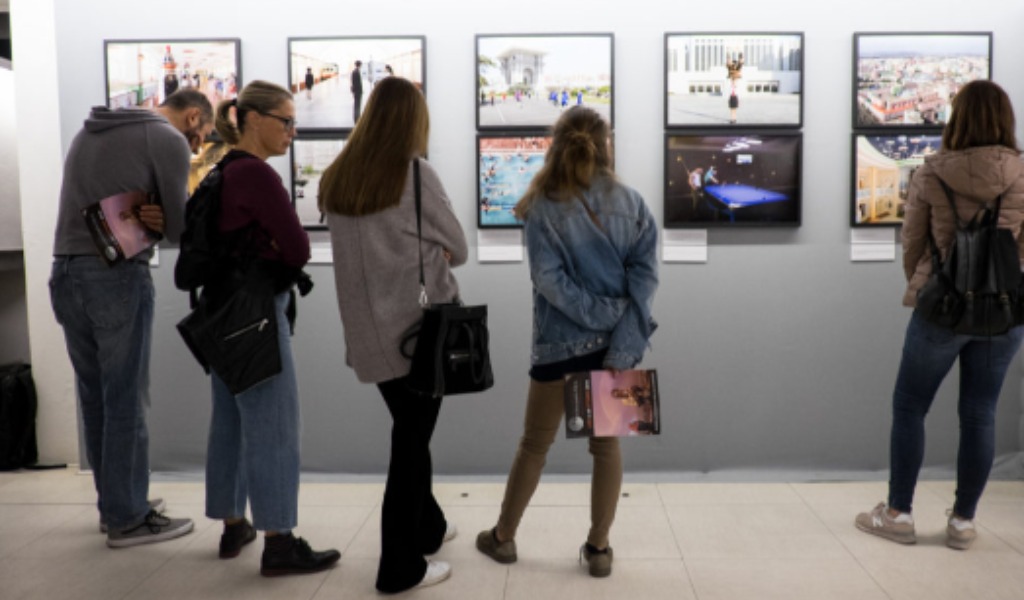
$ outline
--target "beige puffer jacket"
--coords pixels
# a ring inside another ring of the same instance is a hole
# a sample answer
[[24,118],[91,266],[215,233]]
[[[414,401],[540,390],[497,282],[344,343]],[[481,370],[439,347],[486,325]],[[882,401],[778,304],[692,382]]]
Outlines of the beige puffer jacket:
[[1024,239],[1021,235],[1022,222],[1024,222],[1024,164],[1017,152],[1002,146],[987,146],[958,151],[944,151],[929,157],[913,176],[906,206],[901,236],[903,251],[903,265],[908,284],[903,300],[905,306],[915,307],[918,290],[925,284],[932,270],[928,232],[930,228],[943,257],[948,253],[955,233],[955,221],[946,196],[938,180],[944,181],[953,191],[958,213],[962,221],[969,221],[985,204],[991,204],[999,195],[1003,195],[999,226],[1010,229],[1017,240],[1024,259]]

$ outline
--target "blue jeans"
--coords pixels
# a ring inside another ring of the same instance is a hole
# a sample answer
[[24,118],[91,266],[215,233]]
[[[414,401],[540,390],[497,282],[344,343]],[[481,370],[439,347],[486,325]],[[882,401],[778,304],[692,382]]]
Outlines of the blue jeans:
[[206,515],[213,519],[244,518],[247,498],[251,503],[254,528],[265,531],[286,532],[297,526],[300,459],[300,414],[296,373],[290,343],[290,331],[285,312],[290,295],[286,291],[275,298],[282,372],[238,395],[232,395],[225,384],[215,373],[211,373],[213,404],[206,465]]
[[995,451],[995,412],[1002,385],[1010,363],[1020,347],[1024,328],[1017,326],[1005,334],[991,337],[959,335],[930,323],[915,312],[907,328],[902,358],[893,398],[893,418],[890,446],[891,471],[888,502],[891,507],[904,512],[911,512],[915,487],[924,456],[925,434],[924,421],[938,388],[958,357],[960,361],[960,385],[958,407],[960,423],[960,440],[957,462],[957,486],[954,512],[963,518],[972,519],[990,473]]
[[54,315],[63,328],[68,351],[76,376],[76,387],[84,424],[87,457],[92,468],[101,518],[111,529],[126,528],[140,523],[149,511],[147,499],[149,483],[148,433],[144,416],[148,407],[149,364],[154,305],[154,291],[148,264],[132,261],[109,267],[97,256],[55,257],[49,284]]

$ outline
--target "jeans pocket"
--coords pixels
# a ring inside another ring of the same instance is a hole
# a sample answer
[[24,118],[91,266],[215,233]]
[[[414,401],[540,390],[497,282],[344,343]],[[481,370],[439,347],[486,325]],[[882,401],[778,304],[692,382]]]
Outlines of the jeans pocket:
[[76,287],[85,313],[95,327],[103,329],[116,329],[124,327],[134,320],[140,307],[142,296],[147,293],[145,282],[114,269],[108,273],[91,273],[88,279],[78,280]]

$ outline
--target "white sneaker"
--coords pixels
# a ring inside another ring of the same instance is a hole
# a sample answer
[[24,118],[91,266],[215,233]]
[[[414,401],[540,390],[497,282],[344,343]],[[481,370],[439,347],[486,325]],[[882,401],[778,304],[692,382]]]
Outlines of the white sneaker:
[[966,550],[972,545],[977,536],[977,532],[973,520],[964,519],[954,514],[951,509],[946,512],[949,516],[947,528],[947,536],[946,543],[948,547],[960,550]]
[[451,567],[448,562],[428,560],[427,569],[421,582],[414,587],[421,588],[431,586],[443,582],[451,576]]
[[447,525],[445,533],[443,537],[443,542],[446,543],[451,541],[457,537],[458,531],[455,525],[451,522],[447,522]]

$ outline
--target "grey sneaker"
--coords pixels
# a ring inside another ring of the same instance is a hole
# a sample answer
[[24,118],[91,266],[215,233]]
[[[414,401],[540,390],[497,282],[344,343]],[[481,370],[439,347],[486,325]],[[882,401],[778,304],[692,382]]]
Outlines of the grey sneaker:
[[612,569],[613,551],[610,546],[603,551],[599,551],[585,542],[580,549],[580,556],[579,561],[581,564],[586,561],[590,575],[594,577],[606,577],[610,575]]
[[855,520],[855,524],[858,529],[903,544],[916,544],[916,538],[913,517],[908,513],[901,513],[895,517],[889,516],[887,505],[880,502],[870,513],[859,513]]
[[479,551],[496,561],[503,564],[509,564],[517,561],[517,554],[515,540],[508,540],[504,542],[498,542],[495,533],[495,529],[489,529],[479,533],[476,540],[476,546]]
[[182,536],[192,531],[194,526],[191,519],[171,519],[151,510],[140,524],[121,530],[112,530],[108,532],[107,545],[113,548],[119,548],[151,543],[161,542]]
[[[160,498],[148,499],[148,503],[150,510],[159,513],[166,511],[166,503],[164,499]],[[101,515],[99,523],[99,531],[104,534],[108,533],[108,527]]]
[[960,550],[967,550],[973,543],[977,536],[977,532],[973,520],[964,519],[958,516],[951,509],[947,511],[949,517],[946,531],[947,535],[946,543],[948,547]]

